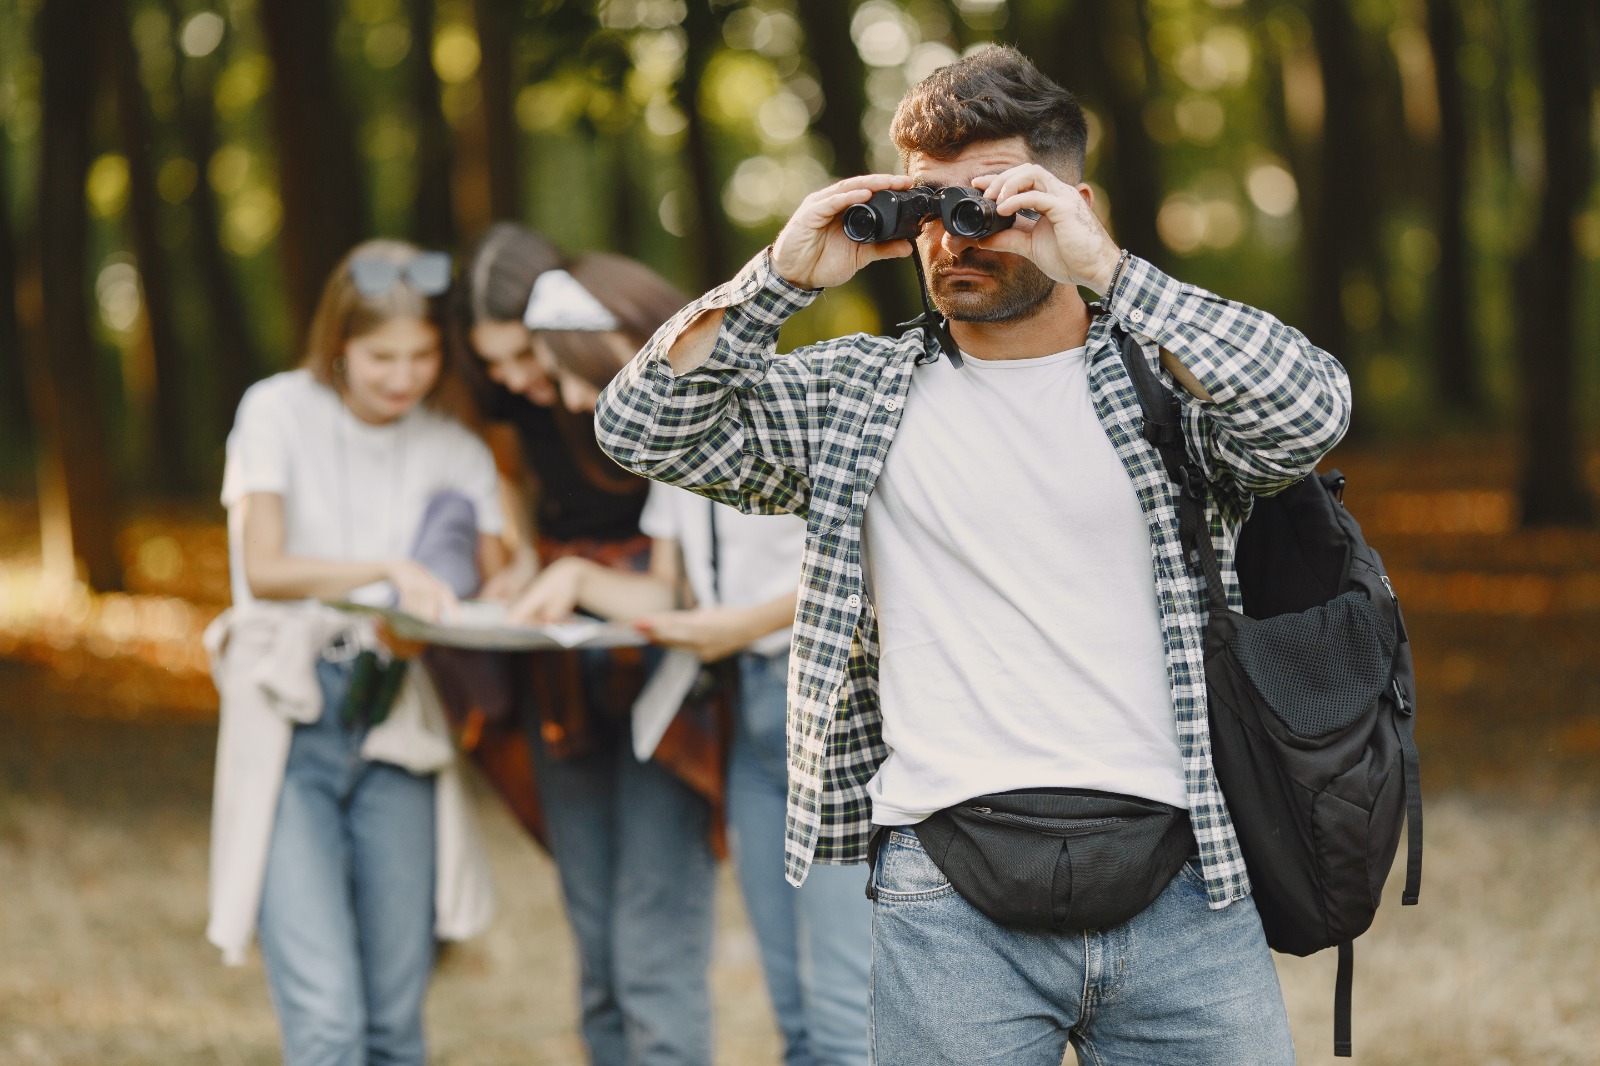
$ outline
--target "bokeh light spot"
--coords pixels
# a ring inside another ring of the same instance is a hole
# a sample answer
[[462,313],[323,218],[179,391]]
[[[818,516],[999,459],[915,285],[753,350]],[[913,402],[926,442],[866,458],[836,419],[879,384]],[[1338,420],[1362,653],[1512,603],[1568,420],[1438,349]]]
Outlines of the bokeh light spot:
[[281,223],[281,205],[275,192],[266,186],[255,185],[248,188],[235,198],[228,208],[223,227],[224,242],[233,253],[242,257],[253,256],[262,250],[275,236]]
[[167,202],[175,205],[183,203],[192,193],[198,181],[198,169],[192,161],[182,156],[169,159],[161,167],[157,176],[157,189],[160,196]]
[[226,27],[224,20],[214,12],[204,11],[191,16],[183,25],[179,38],[180,47],[186,56],[196,58],[206,56],[215,51],[222,41]]
[[99,157],[90,167],[86,179],[85,190],[88,201],[95,215],[101,218],[109,218],[120,214],[126,205],[129,192],[129,166],[125,157],[115,153],[108,153]]
[[109,329],[117,333],[125,333],[132,329],[138,320],[142,305],[142,294],[137,269],[127,258],[117,257],[103,267],[95,281],[95,293],[102,320]]
[[1274,163],[1265,163],[1252,168],[1247,177],[1246,188],[1252,203],[1262,212],[1273,217],[1285,217],[1295,210],[1298,202],[1298,187],[1293,176],[1286,168]]
[[219,195],[230,196],[242,191],[252,171],[253,159],[248,149],[239,144],[229,144],[218,150],[209,162],[207,176],[212,187]]
[[370,65],[377,69],[389,69],[401,63],[410,52],[412,41],[409,27],[400,21],[382,23],[371,28],[364,38],[363,51]]
[[1226,119],[1225,110],[1217,100],[1209,96],[1193,95],[1179,101],[1174,107],[1173,117],[1178,129],[1184,137],[1196,144],[1204,146],[1215,143],[1223,131]]
[[433,64],[441,80],[447,84],[454,84],[466,81],[476,72],[481,58],[479,43],[472,27],[459,23],[450,23],[440,29],[435,37],[433,52]]

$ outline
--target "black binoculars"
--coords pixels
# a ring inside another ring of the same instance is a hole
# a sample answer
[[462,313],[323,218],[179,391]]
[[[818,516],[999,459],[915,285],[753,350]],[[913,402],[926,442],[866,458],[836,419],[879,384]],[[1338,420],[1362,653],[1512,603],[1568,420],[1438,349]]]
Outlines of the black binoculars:
[[[916,238],[925,220],[938,215],[948,233],[967,239],[979,239],[1011,227],[1017,216],[999,214],[994,203],[973,187],[918,185],[909,190],[886,190],[875,193],[868,202],[850,207],[842,217],[845,234],[852,242],[867,243]],[[1037,218],[1037,212],[1023,211],[1028,217]]]

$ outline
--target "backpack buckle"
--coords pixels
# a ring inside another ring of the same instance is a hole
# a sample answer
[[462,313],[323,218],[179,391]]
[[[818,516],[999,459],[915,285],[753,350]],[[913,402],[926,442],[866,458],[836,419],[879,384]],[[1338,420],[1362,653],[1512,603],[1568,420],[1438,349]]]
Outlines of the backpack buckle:
[[1191,462],[1178,467],[1178,483],[1183,494],[1194,500],[1202,500],[1204,496],[1204,488],[1205,482],[1203,473],[1197,465]]
[[1148,418],[1143,418],[1141,434],[1145,440],[1159,447],[1180,443],[1180,429],[1176,423],[1161,423]]

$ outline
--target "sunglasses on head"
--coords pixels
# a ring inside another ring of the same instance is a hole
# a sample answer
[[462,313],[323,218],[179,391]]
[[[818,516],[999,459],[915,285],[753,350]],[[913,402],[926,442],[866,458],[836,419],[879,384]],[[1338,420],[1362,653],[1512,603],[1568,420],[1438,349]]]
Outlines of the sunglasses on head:
[[369,299],[384,295],[403,279],[409,288],[419,296],[432,297],[444,294],[451,286],[452,260],[449,253],[438,251],[424,251],[403,262],[378,256],[359,255],[350,259],[349,272],[352,283],[362,296]]

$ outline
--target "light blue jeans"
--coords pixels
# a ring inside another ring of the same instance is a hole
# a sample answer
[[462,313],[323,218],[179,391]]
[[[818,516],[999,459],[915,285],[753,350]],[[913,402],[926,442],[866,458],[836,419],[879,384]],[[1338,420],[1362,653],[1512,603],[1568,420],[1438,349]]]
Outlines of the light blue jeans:
[[1278,1066],[1295,1062],[1282,994],[1253,901],[1246,899],[1219,911],[1210,911],[1196,860],[1191,860],[1146,910],[1120,926],[1096,932],[1064,935],[1007,929],[989,920],[958,895],[909,829],[894,829],[884,838],[874,875],[878,893],[873,922],[873,1047],[876,1066],[1060,1066],[1069,1039],[1083,1063],[1095,1066]]
[[[547,830],[579,956],[581,1029],[593,1066],[708,1066],[712,1058],[709,968],[714,920],[715,863],[708,840],[710,805],[660,763],[636,761],[626,723],[607,732],[608,718],[596,715],[599,748],[584,756],[557,760],[548,756],[535,721],[529,731]],[[604,653],[583,655],[586,680],[598,691],[598,674],[609,667]]]
[[783,873],[787,790],[786,722],[786,654],[770,657],[743,655],[740,660],[741,692],[727,781],[727,818],[742,894],[758,941],[770,997],[785,1043],[785,1066],[864,1066],[868,1061],[867,1038],[872,909],[864,893],[862,868],[814,865],[800,890],[789,885]]
[[282,1035],[284,1062],[290,1066],[420,1066],[425,1060],[422,1007],[434,959],[435,781],[387,764],[366,761],[359,754],[365,728],[344,729],[337,713],[350,681],[350,664],[322,662],[316,667],[325,703],[320,720],[295,727],[269,849],[259,921],[259,940]]

